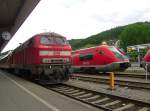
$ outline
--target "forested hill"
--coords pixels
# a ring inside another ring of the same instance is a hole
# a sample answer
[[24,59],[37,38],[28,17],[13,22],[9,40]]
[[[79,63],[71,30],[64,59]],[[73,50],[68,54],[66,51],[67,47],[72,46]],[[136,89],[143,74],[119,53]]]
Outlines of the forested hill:
[[121,47],[125,49],[127,47],[125,46],[132,45],[147,43],[150,43],[150,22],[139,22],[137,23],[131,24],[124,26],[122,26],[110,29],[111,30],[107,30],[103,32],[99,33],[95,35],[93,35],[85,39],[75,39],[69,40],[69,42],[71,45],[73,49],[73,50],[87,47],[95,46],[100,44],[104,41],[108,42],[120,40],[121,41],[120,46]]

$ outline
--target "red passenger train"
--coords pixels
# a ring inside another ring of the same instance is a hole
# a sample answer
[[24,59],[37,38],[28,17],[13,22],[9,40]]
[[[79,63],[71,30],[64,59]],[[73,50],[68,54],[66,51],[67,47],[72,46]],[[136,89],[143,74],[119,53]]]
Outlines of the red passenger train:
[[100,46],[94,47],[83,49],[82,49],[75,51],[72,52],[72,60],[73,66],[72,66],[74,70],[80,70],[84,72],[90,73],[97,72],[102,72],[119,71],[124,70],[129,67],[129,59],[116,48],[114,46],[102,45]]
[[143,59],[141,66],[142,66],[145,70],[147,66],[147,71],[150,72],[150,49],[149,49]]
[[43,33],[35,35],[17,48],[13,51],[5,55],[5,54],[1,56],[0,63],[0,67],[3,68],[8,69],[13,69],[16,73],[25,74],[24,72],[33,79],[36,79],[40,81],[41,82],[48,84],[55,83],[60,83],[69,79],[69,76],[71,64],[71,51],[72,51],[71,47],[67,41],[66,38],[56,33]]

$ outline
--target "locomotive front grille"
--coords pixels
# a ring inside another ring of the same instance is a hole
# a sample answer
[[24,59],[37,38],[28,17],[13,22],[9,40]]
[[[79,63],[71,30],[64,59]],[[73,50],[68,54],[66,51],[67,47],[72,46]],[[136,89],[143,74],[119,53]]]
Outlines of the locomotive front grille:
[[56,60],[51,60],[52,63],[59,63],[63,62],[63,59],[54,59]]

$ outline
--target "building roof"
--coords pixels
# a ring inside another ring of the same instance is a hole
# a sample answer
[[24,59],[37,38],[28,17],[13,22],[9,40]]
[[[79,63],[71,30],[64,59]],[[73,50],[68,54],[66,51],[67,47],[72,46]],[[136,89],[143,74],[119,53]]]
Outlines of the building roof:
[[150,43],[146,43],[148,44],[141,44],[137,45],[129,46],[126,48],[131,48],[135,49],[139,48],[140,49],[150,47]]
[[11,36],[12,37],[17,31],[22,24],[28,16],[39,2],[41,0],[0,0],[0,16],[1,14],[0,21],[0,53],[4,47],[5,47],[9,40],[6,40],[2,38],[2,33],[5,32],[9,32]]

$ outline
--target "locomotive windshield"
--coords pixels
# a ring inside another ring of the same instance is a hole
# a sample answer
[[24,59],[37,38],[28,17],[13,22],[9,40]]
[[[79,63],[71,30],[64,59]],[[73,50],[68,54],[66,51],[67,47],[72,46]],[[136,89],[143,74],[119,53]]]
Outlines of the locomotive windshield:
[[41,36],[40,43],[46,45],[59,44],[63,45],[68,44],[67,40],[65,38],[61,37],[55,37],[45,36]]
[[54,41],[52,37],[50,37],[42,36],[40,42],[42,44],[49,45],[50,44],[54,44]]
[[125,55],[121,54],[115,47],[111,47],[109,48],[115,55],[115,56],[121,60],[128,59]]
[[54,38],[56,43],[59,44],[66,44],[66,40],[63,38],[57,37],[55,38]]

